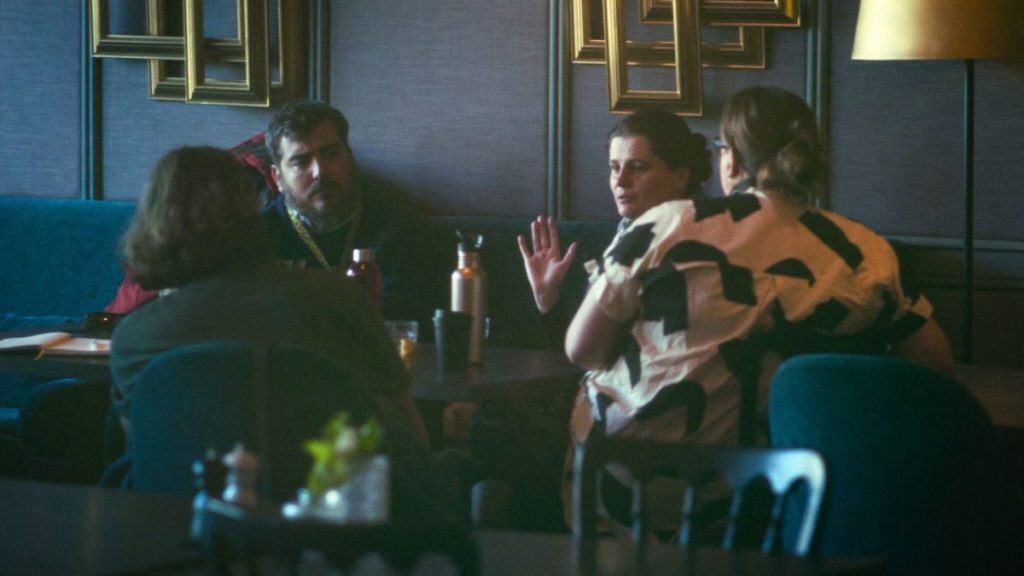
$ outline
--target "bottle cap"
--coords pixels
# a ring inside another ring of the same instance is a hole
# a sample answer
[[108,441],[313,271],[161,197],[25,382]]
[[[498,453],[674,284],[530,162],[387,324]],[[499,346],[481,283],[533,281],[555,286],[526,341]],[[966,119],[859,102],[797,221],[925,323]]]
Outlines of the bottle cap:
[[464,252],[478,252],[482,250],[484,238],[479,234],[475,234],[465,233],[458,229],[456,232],[458,239],[458,250]]
[[375,257],[374,250],[370,249],[362,248],[364,249],[353,249],[353,262],[361,262],[374,261]]

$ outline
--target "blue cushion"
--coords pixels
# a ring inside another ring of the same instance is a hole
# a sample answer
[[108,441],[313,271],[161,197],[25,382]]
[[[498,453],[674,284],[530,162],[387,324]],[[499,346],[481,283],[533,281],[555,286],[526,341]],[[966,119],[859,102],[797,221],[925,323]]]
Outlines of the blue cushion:
[[17,432],[17,427],[20,410],[19,408],[7,407],[0,407],[0,436],[14,436]]
[[84,316],[26,316],[10,313],[0,313],[0,331],[7,331],[37,328],[47,328],[70,324],[80,324],[84,322]]
[[123,275],[117,255],[118,243],[134,212],[134,204],[125,202],[54,199],[31,197],[0,196],[0,243],[4,248],[4,264],[0,268],[0,311],[24,317],[49,315],[78,316],[101,309],[113,299]]

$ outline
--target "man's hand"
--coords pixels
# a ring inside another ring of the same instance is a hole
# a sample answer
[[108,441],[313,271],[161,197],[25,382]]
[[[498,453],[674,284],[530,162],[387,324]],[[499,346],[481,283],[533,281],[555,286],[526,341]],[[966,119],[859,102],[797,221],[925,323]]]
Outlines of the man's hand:
[[559,300],[561,285],[575,256],[577,245],[574,241],[562,256],[558,231],[554,218],[539,216],[531,225],[532,241],[533,249],[531,253],[524,236],[520,234],[517,239],[527,275],[533,291],[537,307],[543,313],[550,311]]

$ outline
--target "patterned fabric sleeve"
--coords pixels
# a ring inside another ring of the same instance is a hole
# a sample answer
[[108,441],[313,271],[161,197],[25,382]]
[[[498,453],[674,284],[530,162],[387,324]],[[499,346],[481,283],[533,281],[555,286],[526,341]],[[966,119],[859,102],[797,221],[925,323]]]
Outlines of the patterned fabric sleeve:
[[591,286],[599,295],[599,303],[603,311],[616,321],[628,321],[636,315],[641,305],[642,278],[665,250],[667,244],[676,241],[675,235],[667,235],[663,231],[679,229],[678,223],[684,216],[686,203],[679,201],[665,203],[648,211],[644,216],[636,220],[605,252],[598,275]]

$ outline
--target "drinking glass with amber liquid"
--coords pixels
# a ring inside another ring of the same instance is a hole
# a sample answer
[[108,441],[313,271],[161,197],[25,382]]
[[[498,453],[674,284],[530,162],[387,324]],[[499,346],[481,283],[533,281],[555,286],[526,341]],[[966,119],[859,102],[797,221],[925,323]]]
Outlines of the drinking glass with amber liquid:
[[391,338],[397,345],[400,357],[407,368],[411,369],[415,362],[416,351],[418,339],[418,321],[385,321],[385,325]]

